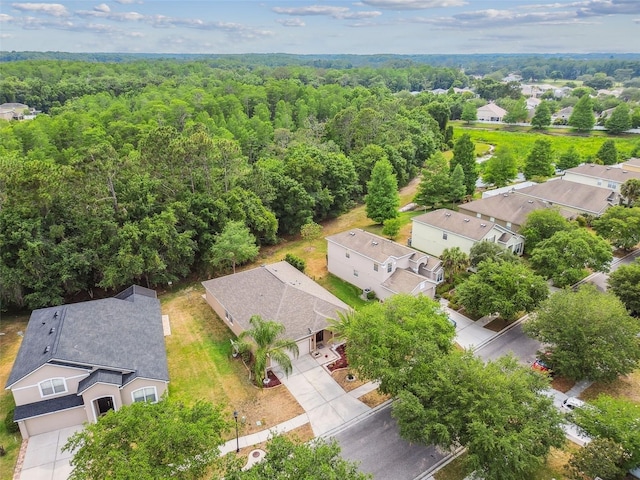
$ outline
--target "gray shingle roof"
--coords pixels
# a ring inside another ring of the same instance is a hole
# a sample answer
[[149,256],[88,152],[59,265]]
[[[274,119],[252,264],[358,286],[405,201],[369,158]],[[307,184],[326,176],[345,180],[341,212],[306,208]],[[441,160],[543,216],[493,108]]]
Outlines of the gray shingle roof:
[[[531,211],[554,207],[538,199],[532,198],[518,194],[519,190],[514,191],[516,192],[507,193],[469,202],[459,206],[459,210],[471,212],[472,214],[479,213],[487,217],[492,217],[499,220],[512,223],[514,227],[522,225]],[[557,207],[561,214],[567,218],[570,218],[576,214]]]
[[413,221],[419,223],[430,226],[474,240],[481,241],[495,225],[495,223],[475,217],[446,209],[438,209],[413,218]]
[[60,411],[66,410],[84,405],[83,397],[73,394],[64,396],[38,402],[17,406],[16,406],[14,414],[14,421],[18,421],[37,416]]
[[621,184],[631,178],[640,179],[640,172],[635,172],[626,170],[623,168],[592,164],[585,164],[573,168],[567,169],[566,172],[601,179],[611,180]]
[[389,257],[401,258],[402,257],[410,257],[413,255],[426,256],[426,254],[384,238],[360,229],[353,229],[330,236],[326,237],[327,241],[335,243],[380,263],[384,263]]
[[395,293],[411,293],[420,283],[425,282],[429,284],[429,287],[435,287],[436,283],[420,275],[418,275],[408,270],[402,269],[396,269],[393,273],[382,285]]
[[40,309],[33,311],[7,384],[7,388],[46,363],[76,365],[82,368],[101,368],[126,373],[129,381],[139,376],[164,381],[169,380],[166,354],[159,301],[152,290],[137,287],[126,290],[116,297]]
[[273,264],[209,280],[202,283],[206,290],[214,296],[233,317],[233,321],[246,330],[250,328],[249,319],[254,315],[259,315],[265,320],[272,320],[285,325],[285,336],[297,340],[309,335],[309,329],[315,332],[327,327],[329,318],[337,318],[337,312],[346,312],[350,307],[285,261]]
[[80,395],[86,390],[97,383],[101,383],[117,385],[119,386],[123,384],[123,376],[121,372],[116,372],[100,369],[94,371],[87,377],[80,381],[78,387],[78,395]]
[[614,204],[618,204],[619,195],[610,190],[561,179],[546,182],[515,191],[515,195],[528,196],[532,198],[544,200],[555,205],[569,207],[578,210],[597,215],[601,214],[610,206]]

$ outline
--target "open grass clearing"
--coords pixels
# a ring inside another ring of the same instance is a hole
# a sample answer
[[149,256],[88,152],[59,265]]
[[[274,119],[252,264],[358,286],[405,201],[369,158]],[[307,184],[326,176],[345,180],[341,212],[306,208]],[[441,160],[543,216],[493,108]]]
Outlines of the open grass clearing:
[[[9,315],[3,314],[0,318],[0,361],[0,383],[5,387],[23,337],[18,333],[26,331],[29,315]],[[0,478],[7,479],[12,477],[22,441],[20,433],[9,433],[5,427],[4,420],[14,406],[13,396],[11,391],[3,389],[0,393],[0,446],[4,447],[6,455],[0,457]]]
[[640,367],[630,374],[625,376],[620,377],[614,381],[609,383],[601,382],[597,382],[593,384],[580,395],[581,398],[588,401],[596,398],[601,394],[605,394],[617,398],[625,398],[636,403],[640,403]]

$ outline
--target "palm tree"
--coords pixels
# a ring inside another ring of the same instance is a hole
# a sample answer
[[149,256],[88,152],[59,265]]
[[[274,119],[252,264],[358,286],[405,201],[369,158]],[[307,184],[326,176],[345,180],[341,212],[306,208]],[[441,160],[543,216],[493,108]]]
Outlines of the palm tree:
[[629,179],[621,185],[620,190],[621,196],[625,198],[627,207],[633,207],[635,203],[640,197],[640,179]]
[[465,270],[469,265],[469,256],[458,247],[452,247],[444,250],[440,256],[445,270],[445,274],[449,281],[453,281],[454,277],[459,273]]
[[352,309],[344,313],[338,311],[338,319],[328,319],[329,326],[328,324],[327,330],[331,331],[334,335],[334,338],[338,340],[346,340],[347,338],[349,326],[353,323],[355,313]]
[[243,331],[238,337],[238,346],[241,350],[244,345],[248,345],[247,338],[252,339],[255,345],[254,360],[252,368],[255,381],[260,386],[268,383],[267,370],[271,359],[280,365],[287,376],[292,372],[292,362],[286,351],[292,352],[297,358],[299,353],[298,346],[294,340],[282,338],[277,338],[286,331],[284,325],[273,321],[264,321],[260,315],[255,315],[250,318],[251,329]]

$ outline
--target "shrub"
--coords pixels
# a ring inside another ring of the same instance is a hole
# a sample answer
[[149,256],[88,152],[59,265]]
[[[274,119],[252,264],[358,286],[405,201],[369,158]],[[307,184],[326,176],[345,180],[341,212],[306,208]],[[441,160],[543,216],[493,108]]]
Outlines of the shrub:
[[373,300],[377,298],[376,294],[375,292],[371,290],[372,291],[367,292],[367,299],[369,300]]
[[8,433],[13,434],[11,433],[16,433],[19,431],[19,427],[17,423],[15,422],[14,421],[14,416],[15,406],[8,411],[8,412],[5,418],[5,428]]
[[284,259],[284,260],[288,263],[293,266],[300,271],[304,273],[306,267],[306,263],[305,260],[292,254],[287,253]]
[[575,220],[580,227],[586,227],[587,225],[587,221],[584,216],[580,215],[578,215]]

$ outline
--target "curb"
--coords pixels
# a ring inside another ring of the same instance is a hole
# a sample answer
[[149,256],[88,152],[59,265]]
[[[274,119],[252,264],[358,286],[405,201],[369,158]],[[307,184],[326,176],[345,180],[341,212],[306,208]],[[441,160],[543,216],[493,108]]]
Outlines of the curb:
[[474,353],[478,351],[491,342],[505,334],[513,328],[523,322],[528,318],[530,314],[525,314],[520,318],[507,326],[498,332],[494,335],[484,340],[478,344],[474,346],[473,351]]
[[359,415],[340,425],[318,436],[320,438],[330,438],[369,417],[373,415],[379,411],[390,406],[390,405],[396,400],[392,398],[372,408],[368,411]]
[[435,473],[450,463],[462,454],[466,449],[460,446],[457,450],[443,458],[434,465],[414,478],[413,480],[430,480],[433,478],[431,474]]

